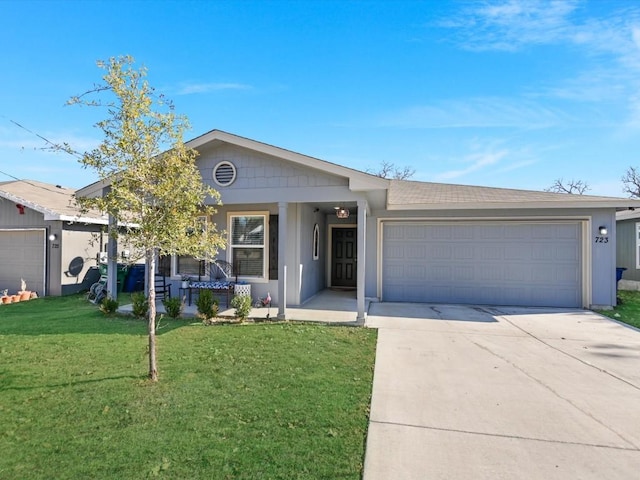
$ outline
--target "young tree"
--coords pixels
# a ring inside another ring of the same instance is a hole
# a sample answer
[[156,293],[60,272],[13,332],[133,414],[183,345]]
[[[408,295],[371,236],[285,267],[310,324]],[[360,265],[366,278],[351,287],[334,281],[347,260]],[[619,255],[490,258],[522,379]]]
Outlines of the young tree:
[[625,174],[622,178],[623,186],[623,191],[633,198],[640,198],[640,173],[636,167],[629,167]]
[[389,178],[399,180],[405,180],[411,178],[415,174],[415,170],[411,167],[407,166],[402,167],[398,167],[393,163],[386,161],[382,161],[377,171],[371,169],[367,169],[366,172],[377,176],[383,178]]
[[224,241],[211,222],[204,229],[198,217],[209,216],[216,212],[213,206],[205,206],[205,199],[210,204],[219,204],[219,193],[204,184],[195,163],[196,151],[186,147],[183,141],[183,134],[188,125],[186,117],[176,115],[172,104],[161,95],[157,95],[147,82],[145,68],[135,69],[133,57],[124,56],[98,62],[98,67],[104,70],[103,83],[79,96],[72,97],[67,104],[106,108],[108,117],[95,125],[105,134],[102,143],[91,151],[83,154],[80,161],[84,167],[94,169],[101,180],[105,180],[110,186],[102,197],[76,199],[83,208],[95,208],[108,213],[120,224],[126,226],[122,236],[135,248],[144,251],[149,278],[147,295],[149,299],[148,337],[149,343],[149,377],[153,382],[158,380],[156,345],[156,318],[154,278],[158,251],[166,255],[191,255],[203,258],[215,256]]
[[566,182],[561,178],[555,180],[551,187],[548,188],[544,191],[558,193],[577,194],[581,195],[585,193],[590,188],[587,183],[580,180],[574,180],[572,179]]

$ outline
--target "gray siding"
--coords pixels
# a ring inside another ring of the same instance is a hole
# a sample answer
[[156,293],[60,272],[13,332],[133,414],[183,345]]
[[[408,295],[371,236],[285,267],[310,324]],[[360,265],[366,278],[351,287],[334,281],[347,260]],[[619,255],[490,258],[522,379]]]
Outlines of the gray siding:
[[0,228],[28,228],[45,227],[44,218],[42,214],[34,210],[27,208],[24,209],[24,214],[20,214],[15,202],[0,197]]
[[[328,174],[322,171],[294,165],[287,161],[231,145],[224,145],[214,148],[205,149],[200,152],[197,162],[204,182],[220,192],[223,202],[227,204],[276,203],[282,201],[291,202],[324,201],[331,199],[338,201],[355,200],[359,197],[348,189],[348,179]],[[237,176],[234,183],[226,187],[218,186],[212,178],[214,168],[220,161],[230,161],[236,168]]]
[[640,219],[633,219],[618,222],[616,228],[616,263],[617,267],[628,268],[623,274],[623,279],[626,280],[640,281],[640,271],[636,267],[636,224]]

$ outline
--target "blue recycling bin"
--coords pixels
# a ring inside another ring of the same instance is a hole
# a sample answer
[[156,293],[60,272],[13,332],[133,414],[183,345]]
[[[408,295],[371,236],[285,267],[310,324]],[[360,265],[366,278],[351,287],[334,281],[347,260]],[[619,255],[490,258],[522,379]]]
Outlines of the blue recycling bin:
[[125,280],[124,288],[123,292],[133,292],[140,291],[144,290],[144,284],[145,264],[134,264],[129,267],[127,276]]
[[621,267],[617,267],[616,270],[616,288],[618,284],[618,282],[622,279],[623,273],[623,272],[627,270],[627,268]]

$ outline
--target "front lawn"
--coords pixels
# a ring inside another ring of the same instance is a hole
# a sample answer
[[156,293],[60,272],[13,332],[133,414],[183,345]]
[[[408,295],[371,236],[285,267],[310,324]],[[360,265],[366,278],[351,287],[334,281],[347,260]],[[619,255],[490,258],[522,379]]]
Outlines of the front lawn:
[[376,335],[376,330],[288,323],[206,327],[189,320],[161,321],[158,340],[160,383],[147,382],[146,322],[124,317],[105,317],[80,296],[40,299],[0,308],[0,478],[23,479],[109,478],[238,479],[359,479],[361,475],[371,391]]
[[613,310],[599,311],[600,314],[610,317],[638,328],[640,328],[640,292],[636,291],[619,290],[617,293],[618,301],[618,305]]

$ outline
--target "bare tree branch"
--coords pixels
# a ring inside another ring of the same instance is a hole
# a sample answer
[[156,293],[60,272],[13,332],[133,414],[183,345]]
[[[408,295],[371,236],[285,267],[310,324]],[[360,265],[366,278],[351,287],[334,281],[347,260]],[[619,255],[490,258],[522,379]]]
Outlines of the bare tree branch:
[[372,169],[366,169],[365,172],[382,178],[402,180],[405,180],[411,177],[415,174],[415,169],[411,167],[407,166],[401,167],[397,167],[393,162],[383,161],[377,171]]
[[557,193],[576,194],[581,195],[590,189],[587,183],[580,180],[576,180],[572,179],[566,182],[561,178],[555,180],[551,187],[548,188],[544,191]]
[[629,167],[622,178],[623,186],[623,191],[628,194],[632,198],[640,198],[640,173],[637,167]]

